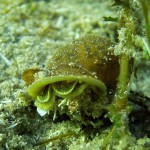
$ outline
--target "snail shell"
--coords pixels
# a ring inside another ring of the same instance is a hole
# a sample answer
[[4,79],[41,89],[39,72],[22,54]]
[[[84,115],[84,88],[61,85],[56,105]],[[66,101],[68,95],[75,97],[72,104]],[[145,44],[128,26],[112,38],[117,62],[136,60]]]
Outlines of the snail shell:
[[113,93],[116,87],[117,83],[117,79],[119,72],[119,57],[114,55],[113,48],[113,43],[108,39],[97,36],[90,36],[86,37],[82,37],[73,41],[73,42],[59,49],[52,57],[48,59],[47,64],[47,68],[50,73],[43,79],[33,82],[29,87],[29,95],[32,96],[35,101],[35,105],[39,108],[48,111],[55,109],[55,104],[58,106],[57,109],[61,114],[64,113],[68,114],[70,116],[84,122],[87,117],[97,118],[102,116],[106,110],[105,109],[107,104],[111,102],[111,97],[113,94],[110,97],[109,93]]

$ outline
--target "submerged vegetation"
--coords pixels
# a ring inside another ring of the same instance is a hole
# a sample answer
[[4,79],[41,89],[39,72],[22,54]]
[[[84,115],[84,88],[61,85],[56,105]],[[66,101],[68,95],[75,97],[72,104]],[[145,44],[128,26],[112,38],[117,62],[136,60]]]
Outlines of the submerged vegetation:
[[[150,52],[150,5],[148,0],[108,0],[110,1],[100,0],[95,1],[87,0],[79,0],[71,1],[68,5],[68,0],[60,1],[62,0],[43,0],[15,1],[7,0],[4,2],[0,2],[0,15],[2,16],[0,21],[2,36],[0,39],[0,66],[2,71],[0,75],[1,94],[0,107],[0,148],[5,149],[68,149],[72,150],[77,149],[113,149],[117,150],[126,149],[136,150],[147,149],[150,147],[150,109],[149,72],[148,67],[150,64],[149,60]],[[70,44],[65,44],[71,42]]]

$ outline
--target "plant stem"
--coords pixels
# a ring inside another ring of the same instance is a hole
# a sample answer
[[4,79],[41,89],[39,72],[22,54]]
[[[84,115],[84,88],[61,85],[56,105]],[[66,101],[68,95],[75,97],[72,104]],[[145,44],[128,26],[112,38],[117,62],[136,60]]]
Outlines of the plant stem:
[[147,6],[148,4],[149,3],[145,0],[141,0],[142,6],[143,14],[145,21],[146,27],[146,31],[149,47],[150,45],[150,25],[149,14],[148,10],[149,11]]
[[119,126],[127,124],[128,120],[127,121],[127,116],[129,112],[127,106],[128,108],[128,90],[129,74],[129,60],[128,56],[124,55],[126,56],[122,56],[120,62],[120,71],[118,81],[118,83],[115,95],[112,103],[109,107],[109,108],[111,119],[115,125]]

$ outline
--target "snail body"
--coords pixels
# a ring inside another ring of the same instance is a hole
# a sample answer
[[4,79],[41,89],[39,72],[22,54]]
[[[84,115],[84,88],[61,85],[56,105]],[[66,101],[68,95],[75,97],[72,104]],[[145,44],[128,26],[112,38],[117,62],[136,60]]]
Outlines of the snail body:
[[82,37],[63,47],[56,52],[52,57],[48,59],[46,68],[49,72],[46,77],[40,80],[34,81],[29,87],[28,91],[30,96],[32,96],[35,102],[35,106],[48,112],[55,109],[55,104],[57,105],[57,109],[61,114],[65,113],[70,116],[84,122],[88,117],[97,118],[102,116],[106,110],[106,105],[111,102],[111,97],[117,85],[117,79],[119,72],[119,57],[114,55],[113,47],[113,43],[108,39],[97,36],[91,36],[87,37]]

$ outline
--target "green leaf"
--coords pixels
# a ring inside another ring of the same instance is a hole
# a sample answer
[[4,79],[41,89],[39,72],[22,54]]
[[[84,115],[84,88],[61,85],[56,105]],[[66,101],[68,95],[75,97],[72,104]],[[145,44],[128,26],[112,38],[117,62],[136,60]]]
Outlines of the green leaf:
[[104,19],[104,21],[110,21],[117,22],[118,20],[118,18],[116,17],[103,17]]
[[114,2],[112,6],[117,6],[128,7],[129,8],[130,7],[129,0],[114,0]]

